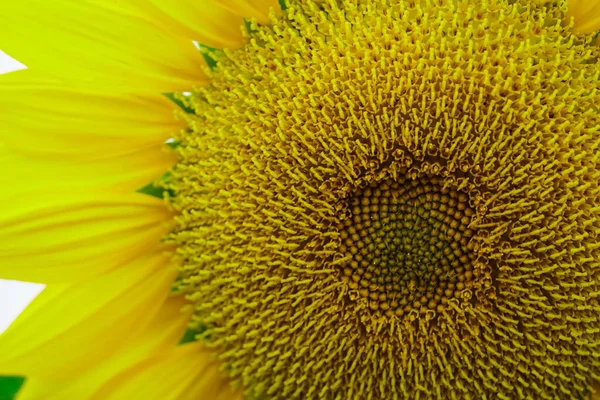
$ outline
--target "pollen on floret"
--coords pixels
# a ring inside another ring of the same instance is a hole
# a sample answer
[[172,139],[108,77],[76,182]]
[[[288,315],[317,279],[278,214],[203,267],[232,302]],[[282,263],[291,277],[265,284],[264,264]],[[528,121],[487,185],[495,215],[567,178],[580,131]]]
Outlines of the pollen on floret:
[[600,287],[599,108],[600,70],[592,36],[572,36],[563,8],[547,2],[509,1],[286,1],[287,9],[268,26],[254,25],[247,46],[220,54],[209,84],[187,97],[189,129],[179,134],[178,163],[171,174],[177,229],[168,239],[177,245],[181,266],[180,288],[195,305],[193,326],[205,326],[204,340],[214,346],[227,374],[253,399],[442,399],[585,398],[600,377]]

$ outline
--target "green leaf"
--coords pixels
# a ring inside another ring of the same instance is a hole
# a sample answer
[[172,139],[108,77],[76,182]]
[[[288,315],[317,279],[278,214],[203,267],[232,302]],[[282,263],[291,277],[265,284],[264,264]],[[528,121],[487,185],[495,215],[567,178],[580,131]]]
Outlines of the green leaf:
[[193,342],[197,340],[198,340],[197,336],[203,333],[206,329],[203,327],[199,328],[201,329],[188,329],[185,333],[183,337],[181,339],[179,343],[180,345],[183,344]]
[[183,337],[181,339],[179,343],[180,345],[183,344],[192,342],[196,341],[196,336],[198,333],[197,331],[192,329],[188,329],[185,333]]
[[248,32],[249,33],[251,34],[257,32],[258,30],[254,28],[253,24],[256,24],[247,19],[244,19],[245,26]]
[[221,51],[215,48],[198,43],[199,49],[207,64],[210,69],[214,69],[217,67],[217,63],[216,56],[217,58],[217,53]]
[[286,0],[279,0],[279,4],[282,10],[286,10],[287,8]]
[[180,142],[176,141],[169,141],[171,142],[166,142],[166,145],[170,147],[171,149],[175,149],[180,146]]
[[15,376],[0,376],[0,400],[12,400],[15,396],[24,382],[26,378]]
[[167,93],[162,93],[186,113],[189,114],[194,114],[194,110],[186,104],[185,103],[183,99],[185,98],[182,93],[169,92]]
[[175,197],[175,192],[170,189],[166,189],[153,183],[151,183],[137,190],[137,192],[155,197],[160,199],[164,199],[165,192],[167,196],[172,198]]

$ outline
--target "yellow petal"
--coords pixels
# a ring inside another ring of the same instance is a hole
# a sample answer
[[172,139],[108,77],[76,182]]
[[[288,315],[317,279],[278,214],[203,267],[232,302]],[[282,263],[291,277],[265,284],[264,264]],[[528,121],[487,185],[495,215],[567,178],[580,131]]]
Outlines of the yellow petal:
[[182,312],[181,309],[187,304],[182,296],[171,296],[165,302],[149,325],[142,334],[129,337],[126,343],[113,357],[108,357],[96,365],[88,365],[75,375],[60,379],[36,376],[28,376],[18,396],[18,400],[61,400],[70,399],[85,400],[89,398],[112,377],[145,359],[173,348],[183,335],[190,317],[191,312]]
[[155,252],[132,261],[122,268],[86,281],[73,284],[57,284],[48,286],[0,337],[0,374],[69,377],[95,365],[121,348],[129,338],[143,332],[168,296],[177,272],[171,261],[171,255]]
[[0,34],[0,49],[32,69],[38,70],[80,87],[93,87],[99,90],[149,92],[156,93],[185,90],[206,80],[201,70],[205,63],[192,42],[166,33],[153,23],[133,12],[126,2],[87,0],[24,0],[3,2],[2,13],[11,18],[3,18]]
[[0,76],[0,109],[2,109],[2,124],[0,128],[0,140],[28,152],[85,161],[102,159],[112,155],[153,146],[158,147],[175,132],[186,126],[183,122],[176,120],[175,113],[176,106],[165,97],[157,93],[141,95],[121,94],[103,94],[92,90],[76,89],[62,85],[56,81],[45,78],[37,72],[30,70],[24,70]]
[[258,22],[266,24],[268,20],[269,10],[281,11],[277,0],[207,0],[200,2],[192,0],[150,0],[153,6],[149,6],[145,0],[134,0],[142,13],[171,32],[187,37],[208,46],[216,48],[234,48],[240,46],[244,41],[242,33],[244,26],[244,18],[256,18]]
[[175,347],[170,351],[160,355],[149,358],[120,373],[110,380],[89,399],[92,400],[122,400],[129,399],[164,400],[242,400],[244,395],[239,391],[235,391],[229,387],[228,379],[218,370],[219,364],[213,357],[213,351],[205,347],[204,343],[196,342]]
[[592,33],[600,29],[600,0],[568,0],[568,8],[567,17],[569,22],[572,16],[574,19],[573,33],[584,34]]
[[243,43],[242,28],[244,24],[242,17],[228,10],[220,4],[219,0],[210,0],[201,2],[190,0],[151,0],[150,4],[145,0],[136,2],[141,5],[140,11],[174,34],[180,35],[212,47],[221,48],[232,48],[237,47]]
[[0,201],[0,278],[44,283],[57,282],[70,282],[115,269],[156,248],[164,234],[169,231],[171,215],[166,209],[162,200],[145,195],[98,188],[86,190],[60,187],[60,176],[45,185],[32,189],[27,189],[27,181],[20,182],[21,187],[6,187]]
[[222,0],[222,4],[229,9],[244,17],[249,19],[253,18],[257,20],[258,23],[263,24],[269,24],[269,14],[271,10],[277,14],[281,13],[281,8],[278,0],[247,0],[243,1],[235,0]]
[[35,180],[50,181],[59,177],[62,182],[102,185],[119,185],[132,191],[162,176],[174,163],[176,156],[162,144],[175,132],[183,128],[184,123],[175,119],[175,105],[164,96],[157,94],[138,95],[97,93],[89,90],[72,90],[29,69],[0,76],[0,107],[4,120],[0,128],[0,164],[21,180],[26,180],[30,186]]
[[30,187],[41,185],[45,187],[51,186],[52,182],[65,186],[67,182],[70,187],[81,186],[109,186],[134,191],[159,178],[175,163],[175,153],[163,146],[155,146],[133,150],[124,151],[120,154],[114,154],[109,157],[97,160],[71,160],[68,154],[61,158],[54,154],[32,156],[32,153],[22,153],[18,149],[8,148],[0,142],[0,163],[4,168],[4,172],[12,175],[3,178],[3,182],[12,186],[26,185]]

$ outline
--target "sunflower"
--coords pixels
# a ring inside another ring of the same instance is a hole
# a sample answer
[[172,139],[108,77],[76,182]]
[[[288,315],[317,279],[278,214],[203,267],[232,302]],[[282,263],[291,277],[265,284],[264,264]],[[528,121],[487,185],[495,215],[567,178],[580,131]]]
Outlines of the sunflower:
[[120,0],[32,0],[4,3],[0,47],[29,68],[1,76],[0,157],[5,168],[0,225],[0,278],[44,283],[47,287],[0,338],[0,375],[25,378],[18,400],[159,399],[590,399],[600,379],[600,96],[599,1],[469,0],[285,0]]

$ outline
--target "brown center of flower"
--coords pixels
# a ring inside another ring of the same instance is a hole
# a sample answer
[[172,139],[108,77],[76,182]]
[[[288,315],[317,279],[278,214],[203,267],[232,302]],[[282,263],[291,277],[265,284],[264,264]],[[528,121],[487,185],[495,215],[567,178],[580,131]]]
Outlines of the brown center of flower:
[[369,309],[389,316],[402,316],[414,310],[422,314],[429,310],[439,311],[452,298],[462,299],[464,290],[472,286],[474,274],[473,262],[476,256],[468,239],[474,234],[468,227],[474,212],[468,203],[468,198],[466,194],[442,186],[438,179],[428,178],[412,180],[403,178],[398,180],[388,180],[368,186],[356,192],[350,201],[350,215],[340,227],[342,243],[339,250],[348,256],[350,260],[343,268],[343,279],[354,292],[349,297],[355,301],[367,301]]

